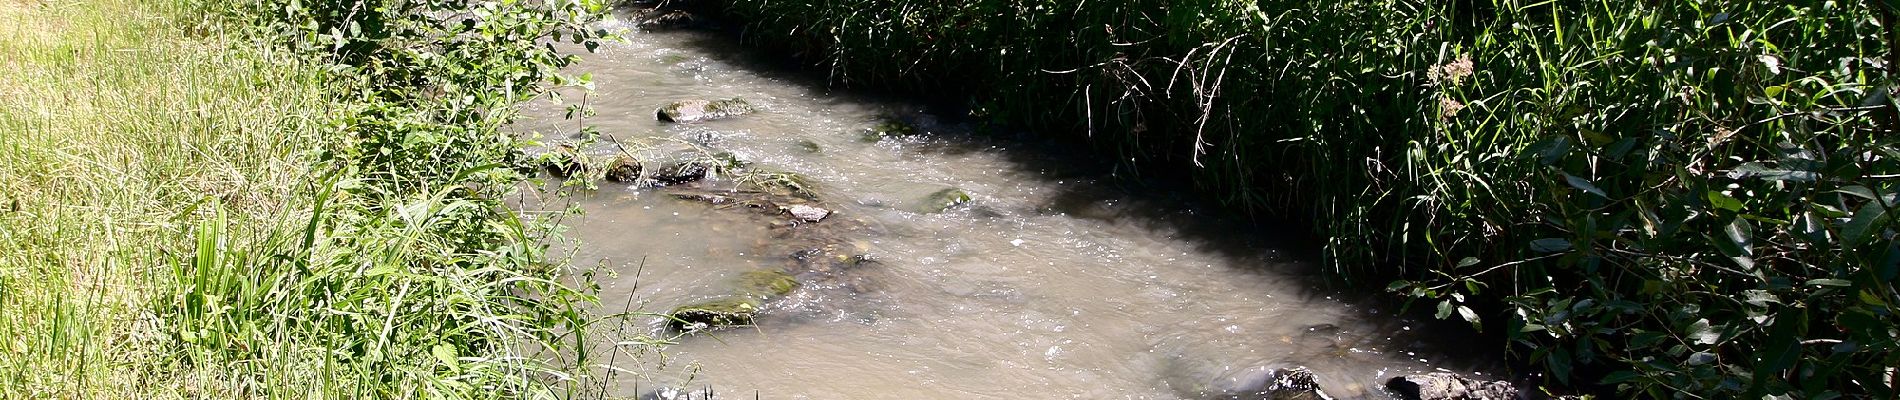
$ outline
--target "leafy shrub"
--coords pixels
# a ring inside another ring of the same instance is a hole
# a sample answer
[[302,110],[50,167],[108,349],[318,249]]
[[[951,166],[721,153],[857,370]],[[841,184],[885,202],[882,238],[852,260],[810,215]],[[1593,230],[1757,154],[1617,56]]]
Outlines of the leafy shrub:
[[[1502,297],[1512,317],[1504,331],[1560,380],[1570,380],[1573,365],[1612,364],[1622,369],[1604,376],[1601,382],[1658,397],[1674,392],[1720,397],[1894,395],[1891,367],[1900,364],[1893,278],[1900,268],[1891,225],[1899,163],[1892,76],[1882,60],[1894,51],[1877,6],[1811,2],[1705,1],[1590,5],[1500,3],[1494,20],[1468,44],[1447,51],[1473,58],[1469,83],[1439,80],[1436,133],[1450,139],[1440,145],[1474,148],[1410,160],[1416,170],[1456,172],[1434,174],[1434,198],[1462,199],[1463,206],[1447,208],[1493,225],[1517,224],[1505,248],[1474,256],[1511,263],[1474,263],[1451,269],[1436,284],[1409,286],[1406,293],[1449,300],[1485,294]],[[1457,158],[1474,154],[1494,160],[1490,165],[1463,166]]]
[[1361,284],[1406,276],[1389,288],[1412,298],[1433,301],[1441,319],[1454,315],[1503,333],[1518,356],[1542,366],[1559,384],[1606,384],[1626,394],[1761,397],[1892,396],[1900,323],[1893,311],[1900,250],[1892,244],[1900,117],[1894,102],[1894,9],[1890,2],[1699,0],[1671,2],[1536,2],[1513,0],[1140,0],[1117,2],[998,0],[912,2],[891,0],[783,0],[766,2],[723,1],[730,15],[746,22],[745,38],[820,63],[838,83],[926,90],[961,89],[981,117],[1083,137],[1136,173],[1190,175],[1201,188],[1242,210],[1311,219],[1327,241],[1328,262],[1342,282]]
[[329,397],[409,398],[414,397],[502,398],[545,397],[576,389],[572,368],[584,362],[582,335],[590,319],[580,308],[593,301],[589,280],[570,276],[547,256],[544,241],[558,227],[515,214],[500,202],[525,178],[513,169],[520,143],[505,129],[516,117],[518,103],[546,94],[551,86],[584,83],[561,73],[576,57],[556,51],[547,41],[567,40],[592,46],[609,36],[587,25],[604,14],[604,5],[594,1],[367,0],[335,2],[262,0],[207,0],[201,7],[220,15],[207,30],[233,26],[269,47],[290,49],[308,62],[329,66],[333,100],[313,169],[327,174],[308,180],[313,207],[260,238],[233,237],[220,216],[199,223],[197,252],[171,266],[180,288],[156,305],[183,349],[180,369],[222,373],[236,392],[284,397],[304,392]]

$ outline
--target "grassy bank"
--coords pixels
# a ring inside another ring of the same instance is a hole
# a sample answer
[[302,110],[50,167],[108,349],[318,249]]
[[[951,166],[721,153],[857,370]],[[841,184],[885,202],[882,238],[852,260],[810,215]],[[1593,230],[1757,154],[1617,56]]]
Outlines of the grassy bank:
[[164,376],[142,367],[169,356],[153,307],[173,287],[169,262],[193,253],[191,225],[207,216],[222,214],[232,223],[231,237],[262,237],[309,202],[294,195],[306,181],[311,167],[303,159],[319,134],[316,123],[328,107],[317,70],[293,60],[225,48],[221,42],[185,37],[182,3],[118,1],[53,3],[0,1],[0,105],[0,188],[6,208],[0,213],[0,317],[0,391],[21,398],[72,397],[119,397],[136,393],[183,397],[183,388],[153,384]]
[[1138,174],[1190,176],[1201,189],[1244,211],[1313,221],[1337,278],[1349,284],[1390,289],[1447,318],[1462,318],[1505,339],[1497,343],[1550,376],[1549,384],[1661,397],[1892,396],[1900,387],[1889,366],[1900,364],[1896,279],[1900,249],[1893,245],[1900,114],[1893,101],[1896,19],[1889,3],[1717,0],[1658,2],[1143,0],[1124,2],[1001,1],[791,0],[763,2],[718,1],[752,43],[801,55],[842,84],[966,94],[978,117],[1085,140]]
[[[599,11],[579,2],[485,7],[457,2],[366,4],[347,2],[306,6],[296,2],[107,0],[82,2],[0,1],[0,339],[0,398],[106,398],[303,397],[307,398],[530,397],[577,391],[575,384],[587,292],[563,284],[568,269],[546,256],[540,241],[553,227],[512,213],[499,200],[516,188],[514,141],[504,130],[519,103],[565,81],[554,73],[572,59],[537,42],[570,29],[582,42],[599,37],[578,27]],[[442,9],[468,12],[459,21],[436,19]],[[345,35],[317,35],[337,25],[358,27]]]

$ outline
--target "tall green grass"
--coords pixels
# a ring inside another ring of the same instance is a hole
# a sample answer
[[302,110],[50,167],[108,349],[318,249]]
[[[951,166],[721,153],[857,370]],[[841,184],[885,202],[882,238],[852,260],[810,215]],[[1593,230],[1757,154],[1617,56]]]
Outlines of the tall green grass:
[[[330,38],[387,43],[410,53],[368,53],[349,59],[321,49],[284,34],[307,28],[296,2],[186,1],[0,2],[0,204],[0,398],[549,398],[582,392],[589,281],[543,252],[553,224],[516,214],[501,203],[523,177],[513,172],[516,142],[506,130],[517,104],[564,80],[554,74],[572,58],[543,45],[550,32],[574,32],[600,11],[577,2],[494,5],[440,3],[323,3],[392,12],[386,16],[355,13],[341,21],[362,26],[364,17],[405,27],[370,38],[343,33]],[[408,5],[476,10],[454,24],[492,37],[416,28],[451,22]]]
[[825,69],[836,82],[968,95],[978,117],[1084,139],[1134,174],[1190,177],[1201,189],[1244,211],[1313,221],[1336,279],[1349,284],[1389,289],[1502,336],[1520,360],[1539,366],[1557,384],[1659,396],[1891,396],[1900,386],[1888,377],[1897,359],[1896,271],[1892,208],[1900,159],[1896,146],[1894,7],[1890,2],[1707,0],[1666,2],[1201,0],[908,2],[891,0],[721,2],[754,44],[795,53]]
[[150,306],[170,284],[167,262],[192,253],[190,228],[201,215],[224,214],[239,227],[233,236],[263,235],[283,216],[307,204],[294,195],[309,169],[302,156],[318,135],[315,123],[327,107],[317,70],[291,59],[225,48],[220,42],[186,37],[177,20],[184,13],[180,3],[116,1],[78,2],[8,2],[0,2],[0,137],[0,277],[0,353],[0,393],[19,398],[166,397],[190,396],[188,389],[153,384],[165,374],[145,368],[168,353],[157,313]]

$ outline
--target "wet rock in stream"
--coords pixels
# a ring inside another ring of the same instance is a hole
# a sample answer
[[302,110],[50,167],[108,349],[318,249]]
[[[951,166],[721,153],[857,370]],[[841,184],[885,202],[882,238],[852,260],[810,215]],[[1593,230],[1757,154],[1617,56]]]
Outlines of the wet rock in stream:
[[628,2],[632,12],[631,19],[634,25],[642,30],[655,31],[690,29],[714,29],[719,27],[718,20],[707,16],[717,11],[703,2],[690,1],[648,0],[635,0]]
[[712,20],[688,11],[678,10],[656,9],[635,16],[635,26],[641,29],[652,31],[690,29],[707,29],[716,27]]
[[1182,394],[1187,398],[1233,400],[1329,400],[1333,398],[1321,389],[1316,374],[1306,367],[1274,368],[1256,366],[1223,374],[1196,392]]
[[1439,372],[1427,374],[1411,375],[1396,377],[1387,382],[1386,387],[1402,399],[1411,400],[1511,400],[1524,398],[1522,394],[1507,381],[1485,381],[1463,377],[1456,374]]
[[1278,370],[1259,394],[1261,400],[1331,400],[1332,398],[1323,392],[1318,385],[1316,376],[1309,370],[1303,367]]
[[740,98],[718,100],[687,100],[670,103],[659,107],[656,111],[657,119],[664,122],[685,123],[692,123],[729,118],[752,113],[756,110],[751,104]]
[[712,189],[720,184],[703,181],[658,189],[677,199],[704,204],[717,209],[743,211],[760,217],[760,222],[768,226],[773,236],[760,242],[755,250],[763,254],[786,254],[781,268],[749,271],[737,277],[732,297],[676,308],[671,326],[675,331],[688,332],[751,324],[761,310],[786,308],[779,300],[790,296],[802,299],[790,302],[795,306],[825,307],[807,300],[829,296],[797,296],[795,292],[820,291],[837,291],[841,294],[854,295],[863,289],[862,278],[846,276],[852,269],[876,263],[867,254],[866,245],[848,238],[869,234],[868,225],[859,220],[838,217],[835,212],[817,205],[818,201],[805,193],[786,191],[748,190],[734,188]]
[[651,187],[682,185],[732,173],[742,165],[731,153],[712,149],[675,139],[647,139],[622,142],[605,141],[557,140],[542,146],[533,146],[520,149],[517,154],[524,171],[544,170],[556,177],[567,179],[602,180]]
[[670,186],[700,181],[712,176],[727,174],[738,168],[740,163],[733,154],[678,140],[663,140],[651,144],[647,150],[642,152],[644,168],[650,172],[648,178],[657,186]]
[[956,206],[968,203],[972,198],[967,192],[959,188],[952,187],[937,191],[922,199],[919,205],[913,210],[922,213],[939,213]]
[[799,220],[807,222],[819,222],[831,214],[831,211],[822,208],[806,205],[793,205],[785,208],[788,213]]
[[656,184],[664,186],[681,184],[698,181],[706,178],[709,172],[713,170],[712,166],[707,163],[695,162],[680,162],[666,165],[655,170],[651,178]]
[[616,182],[633,182],[640,178],[643,167],[624,147],[616,143],[599,143],[587,144],[577,141],[555,141],[543,146],[535,146],[522,148],[517,155],[526,161],[522,164],[530,168],[545,169],[557,177],[568,178],[598,178]]
[[669,313],[669,327],[675,332],[695,332],[713,330],[729,327],[751,325],[756,315],[763,309],[766,302],[785,296],[800,286],[799,282],[785,271],[774,269],[761,269],[744,272],[735,279],[736,288],[733,295],[702,302],[678,306]]
[[726,327],[751,325],[754,317],[760,310],[761,301],[747,296],[732,296],[677,307],[668,313],[669,319],[669,327],[676,332],[695,332],[718,329]]
[[667,387],[640,394],[637,398],[641,400],[715,400],[715,392],[709,388],[695,389],[686,389],[675,387]]
[[893,118],[887,118],[874,126],[863,130],[860,137],[861,141],[869,143],[881,141],[886,138],[915,136],[919,133],[918,129],[912,123]]

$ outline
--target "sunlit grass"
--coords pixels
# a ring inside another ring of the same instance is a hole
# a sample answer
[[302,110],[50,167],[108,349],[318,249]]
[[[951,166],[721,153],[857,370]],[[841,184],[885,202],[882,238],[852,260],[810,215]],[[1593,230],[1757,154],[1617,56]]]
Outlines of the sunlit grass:
[[191,251],[189,227],[195,215],[222,213],[231,216],[240,237],[265,231],[298,206],[290,191],[309,175],[301,156],[315,138],[312,122],[325,108],[314,74],[294,61],[238,50],[214,38],[187,38],[179,2],[0,0],[0,393],[17,398],[86,398],[188,395],[145,368],[158,355],[156,316],[147,305],[169,283],[166,261]]

